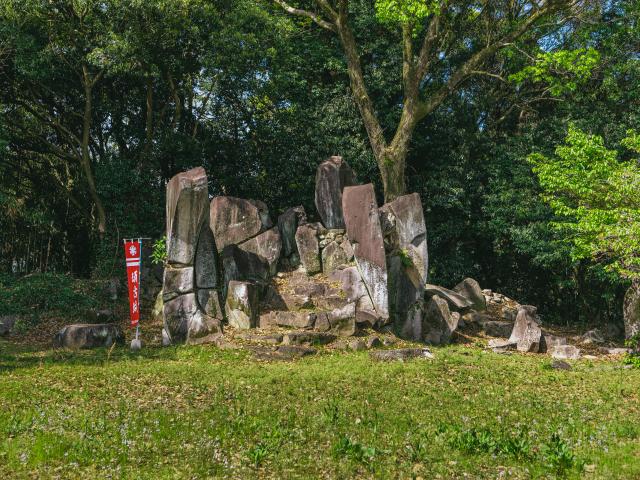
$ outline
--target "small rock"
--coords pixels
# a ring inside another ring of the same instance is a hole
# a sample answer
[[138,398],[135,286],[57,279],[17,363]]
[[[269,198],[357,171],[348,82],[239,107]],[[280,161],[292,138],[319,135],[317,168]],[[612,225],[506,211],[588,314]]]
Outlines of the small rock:
[[370,353],[371,358],[378,361],[403,361],[416,358],[432,359],[434,356],[428,348],[404,348],[406,349],[384,350],[378,350]]
[[585,333],[581,338],[581,343],[585,344],[600,343],[604,343],[605,340],[603,334],[597,329],[592,329]]
[[281,357],[292,359],[314,354],[317,352],[314,348],[303,346],[287,345],[283,345],[278,347],[276,351]]
[[383,346],[383,344],[379,337],[373,336],[375,337],[369,337],[366,342],[366,348],[368,349],[379,348]]
[[559,370],[571,370],[572,366],[564,360],[560,360],[556,359],[557,360],[553,360],[551,364],[551,368]]
[[0,336],[9,334],[13,328],[19,316],[13,315],[7,315],[5,316],[0,316]]
[[133,339],[131,342],[130,348],[132,352],[136,352],[141,350],[142,346],[142,341],[139,339]]
[[609,355],[621,355],[633,353],[631,348],[602,348],[601,351],[606,354]]

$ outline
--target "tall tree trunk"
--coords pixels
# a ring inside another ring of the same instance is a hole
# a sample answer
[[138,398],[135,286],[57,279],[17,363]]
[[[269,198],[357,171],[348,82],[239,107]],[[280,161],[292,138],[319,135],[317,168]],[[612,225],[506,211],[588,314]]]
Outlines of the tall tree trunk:
[[85,97],[85,104],[83,118],[83,127],[81,143],[81,155],[80,159],[82,168],[86,179],[90,195],[96,209],[97,215],[97,226],[100,237],[103,237],[106,231],[106,214],[103,205],[96,188],[95,179],[92,171],[89,147],[91,122],[92,108],[92,89],[98,77],[91,79],[87,67],[83,65],[83,78]]

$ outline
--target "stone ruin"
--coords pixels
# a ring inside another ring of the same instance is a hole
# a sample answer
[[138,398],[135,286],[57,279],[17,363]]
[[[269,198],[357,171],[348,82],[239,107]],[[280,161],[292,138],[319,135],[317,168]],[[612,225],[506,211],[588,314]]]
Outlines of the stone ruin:
[[[306,355],[310,344],[342,343],[352,349],[371,348],[392,341],[394,335],[403,339],[435,345],[448,343],[456,331],[463,328],[492,337],[487,346],[499,354],[514,351],[551,354],[555,358],[579,358],[580,350],[565,339],[542,329],[535,307],[520,304],[500,294],[482,289],[476,280],[466,278],[451,290],[428,283],[427,227],[419,194],[407,194],[378,207],[373,184],[358,184],[353,171],[341,157],[332,157],[318,165],[315,183],[315,204],[319,221],[312,221],[302,206],[290,207],[274,220],[263,201],[222,196],[208,200],[207,175],[202,167],[175,175],[167,185],[167,258],[162,291],[154,308],[163,318],[163,345],[210,343],[233,348],[221,333],[228,328],[234,338],[275,346],[276,354]],[[380,352],[380,360],[430,357],[429,350],[417,348]],[[602,344],[601,335],[594,329],[583,338],[573,338],[574,344]],[[374,330],[386,335],[366,338],[360,334]],[[266,352],[257,349],[258,357]]]
[[167,258],[162,295],[163,305],[163,343],[201,343],[218,339],[225,324],[235,329],[270,328],[288,328],[325,333],[337,336],[352,336],[364,328],[394,330],[401,338],[438,343],[447,342],[457,324],[446,306],[430,303],[432,295],[427,295],[428,258],[426,225],[419,194],[410,194],[378,207],[373,184],[359,185],[349,164],[335,155],[318,166],[315,184],[315,204],[320,221],[311,222],[302,206],[295,206],[283,212],[274,223],[267,206],[262,201],[224,196],[208,199],[206,173],[201,167],[176,175],[167,185]]

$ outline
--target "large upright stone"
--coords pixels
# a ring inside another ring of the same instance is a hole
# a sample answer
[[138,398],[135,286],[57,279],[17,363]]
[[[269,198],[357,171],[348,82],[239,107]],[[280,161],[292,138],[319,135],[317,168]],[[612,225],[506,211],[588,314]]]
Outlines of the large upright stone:
[[306,224],[307,222],[306,213],[303,206],[297,206],[288,209],[278,217],[278,221],[277,222],[281,237],[282,245],[282,256],[288,258],[292,255],[298,253],[295,237],[298,226]]
[[217,254],[214,238],[209,225],[209,203],[207,189],[207,176],[203,168],[199,167],[174,176],[167,185],[167,265],[164,272],[163,289],[163,308],[164,328],[163,337],[170,343],[182,342],[195,340],[220,331],[223,313],[220,307],[219,290],[219,275],[217,269]]
[[320,253],[320,246],[319,235],[323,228],[319,223],[312,223],[299,226],[296,232],[295,238],[297,247],[301,262],[308,275],[313,275],[322,271]]
[[202,227],[209,212],[207,177],[204,168],[199,167],[176,175],[167,183],[166,206],[167,261],[171,264],[193,265],[198,240]]
[[[398,332],[410,331],[415,333],[417,325],[414,304],[421,301],[424,295],[428,272],[428,255],[426,226],[421,202],[418,193],[398,197],[393,201],[384,205],[380,209],[380,220],[383,232],[387,257],[388,275],[389,305],[391,316]],[[407,322],[412,323],[414,327],[404,326]]]
[[218,250],[222,251],[226,246],[233,244],[239,244],[255,236],[263,230],[271,227],[271,221],[265,203],[228,196],[218,196],[211,201],[210,216],[210,222]]
[[630,339],[636,335],[640,335],[640,284],[638,281],[634,281],[627,291],[624,298],[623,315],[625,330],[625,338]]
[[353,172],[348,164],[339,156],[333,156],[320,164],[317,170],[316,176],[315,195],[315,204],[323,224],[327,229],[342,229],[345,227],[342,198],[344,188],[355,184]]
[[374,189],[372,184],[347,187],[343,190],[342,203],[347,236],[353,247],[356,263],[374,307],[379,315],[389,317],[389,305],[387,283],[387,271],[384,244],[382,232]]

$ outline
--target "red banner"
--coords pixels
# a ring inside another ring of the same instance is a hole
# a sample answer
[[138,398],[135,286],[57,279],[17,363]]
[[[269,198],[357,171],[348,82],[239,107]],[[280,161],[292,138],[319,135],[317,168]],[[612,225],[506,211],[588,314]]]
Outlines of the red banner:
[[140,279],[141,247],[141,241],[136,240],[125,241],[124,245],[125,249],[126,266],[128,281],[129,297],[130,309],[131,327],[137,327],[140,316]]

